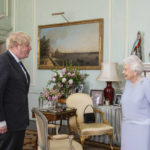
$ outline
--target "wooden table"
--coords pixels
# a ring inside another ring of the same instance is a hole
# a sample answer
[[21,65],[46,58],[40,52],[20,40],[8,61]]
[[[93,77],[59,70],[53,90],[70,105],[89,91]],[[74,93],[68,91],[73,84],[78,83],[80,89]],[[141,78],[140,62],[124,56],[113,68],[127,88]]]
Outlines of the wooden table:
[[[67,120],[67,124],[69,133],[67,134],[71,135],[72,132],[71,131],[69,123],[69,118],[76,115],[76,109],[74,108],[63,108],[65,109],[59,108],[54,109],[56,110],[41,109],[38,110],[43,113],[46,117],[48,120],[48,121],[52,121],[56,123],[57,120],[60,120],[60,129],[62,126],[62,120]],[[35,116],[33,112],[32,113],[32,117],[35,118]]]

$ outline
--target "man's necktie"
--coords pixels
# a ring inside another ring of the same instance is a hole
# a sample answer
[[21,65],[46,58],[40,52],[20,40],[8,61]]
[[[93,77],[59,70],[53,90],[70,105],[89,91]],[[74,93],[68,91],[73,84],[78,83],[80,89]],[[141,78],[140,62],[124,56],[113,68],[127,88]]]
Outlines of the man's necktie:
[[25,70],[23,65],[21,61],[18,62],[18,63],[25,75],[27,82],[28,84],[28,80],[27,73]]
[[20,60],[18,63],[20,67],[24,67],[22,65],[22,62]]

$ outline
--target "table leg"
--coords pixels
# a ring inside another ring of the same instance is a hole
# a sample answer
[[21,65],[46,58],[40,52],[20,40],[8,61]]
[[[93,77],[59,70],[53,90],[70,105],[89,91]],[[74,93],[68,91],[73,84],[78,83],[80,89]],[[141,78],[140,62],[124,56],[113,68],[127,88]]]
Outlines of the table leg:
[[60,124],[59,133],[61,131],[62,125],[62,119],[60,119]]
[[67,118],[67,122],[68,132],[69,135],[72,135],[72,131],[70,127],[69,120],[69,118]]

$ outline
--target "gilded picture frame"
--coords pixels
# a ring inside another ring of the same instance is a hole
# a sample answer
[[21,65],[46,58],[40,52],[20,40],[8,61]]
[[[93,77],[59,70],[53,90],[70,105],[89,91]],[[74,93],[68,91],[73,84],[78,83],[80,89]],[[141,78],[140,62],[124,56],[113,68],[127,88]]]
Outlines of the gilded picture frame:
[[101,68],[103,49],[102,51],[103,45],[103,19],[95,19],[91,20],[88,20],[73,22],[57,24],[46,25],[42,25],[38,26],[38,68],[41,69],[62,69],[64,65],[72,63],[73,66],[78,66],[80,70],[81,69],[95,70]]

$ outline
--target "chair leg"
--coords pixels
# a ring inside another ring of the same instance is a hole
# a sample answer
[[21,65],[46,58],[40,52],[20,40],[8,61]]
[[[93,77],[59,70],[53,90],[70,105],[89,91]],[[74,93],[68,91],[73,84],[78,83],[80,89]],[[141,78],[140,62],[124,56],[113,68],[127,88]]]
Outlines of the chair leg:
[[86,136],[81,136],[80,139],[82,147],[83,147],[85,139],[86,139]]
[[113,139],[113,133],[111,133],[109,134],[110,142],[110,149],[113,150],[113,145],[112,147]]

